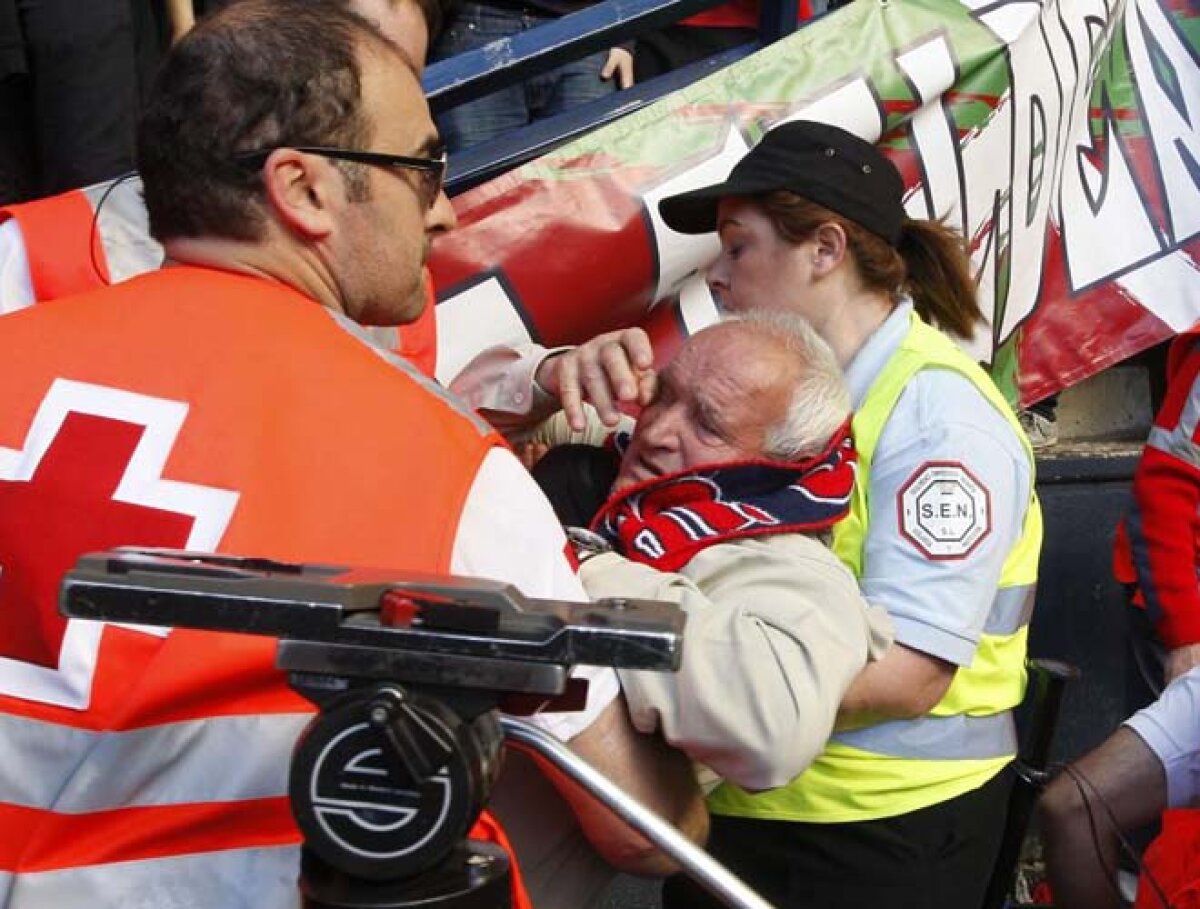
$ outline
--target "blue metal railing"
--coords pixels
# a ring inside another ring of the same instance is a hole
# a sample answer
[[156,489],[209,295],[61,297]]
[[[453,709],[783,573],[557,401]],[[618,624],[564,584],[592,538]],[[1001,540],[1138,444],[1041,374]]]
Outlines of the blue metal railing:
[[[432,110],[437,113],[530,78],[565,63],[627,41],[648,30],[660,28],[721,4],[725,0],[606,0],[487,46],[431,65],[426,72],[424,85]],[[640,108],[790,33],[796,26],[798,0],[762,0],[758,40],[525,127],[501,139],[453,155],[446,185],[453,196],[542,154],[567,141]]]

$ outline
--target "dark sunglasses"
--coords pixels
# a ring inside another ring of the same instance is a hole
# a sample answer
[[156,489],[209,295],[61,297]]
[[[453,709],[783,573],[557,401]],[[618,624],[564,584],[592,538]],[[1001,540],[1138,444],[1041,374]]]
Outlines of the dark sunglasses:
[[[280,146],[304,153],[313,154],[327,158],[390,168],[415,170],[420,174],[419,195],[427,209],[432,209],[443,189],[447,163],[447,153],[443,149],[438,156],[429,158],[405,156],[383,153],[317,146]],[[234,159],[237,163],[256,168],[261,167],[269,155],[277,149],[271,148],[235,154]]]

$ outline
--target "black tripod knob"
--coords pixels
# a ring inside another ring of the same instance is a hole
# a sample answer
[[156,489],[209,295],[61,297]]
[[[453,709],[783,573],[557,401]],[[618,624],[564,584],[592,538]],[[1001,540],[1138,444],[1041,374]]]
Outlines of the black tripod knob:
[[468,722],[440,700],[413,694],[393,683],[353,690],[324,709],[308,726],[295,749],[289,783],[291,804],[308,850],[336,870],[362,879],[380,881],[412,877],[438,865],[466,835],[485,804],[498,772],[502,737],[494,711],[483,712]]

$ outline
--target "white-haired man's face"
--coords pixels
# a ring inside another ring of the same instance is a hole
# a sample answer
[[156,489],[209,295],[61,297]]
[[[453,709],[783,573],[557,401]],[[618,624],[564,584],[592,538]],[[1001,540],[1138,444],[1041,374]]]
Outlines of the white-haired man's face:
[[799,370],[794,358],[778,344],[741,324],[731,323],[706,329],[690,339],[659,378],[656,396],[639,418],[612,489],[614,493],[645,480],[704,465],[764,458],[768,433],[785,419]]

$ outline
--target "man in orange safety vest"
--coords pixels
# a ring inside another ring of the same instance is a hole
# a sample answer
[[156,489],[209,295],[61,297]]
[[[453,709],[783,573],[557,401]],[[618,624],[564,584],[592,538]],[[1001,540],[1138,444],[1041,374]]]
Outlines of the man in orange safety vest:
[[[234,635],[64,620],[54,608],[58,579],[82,552],[130,543],[489,577],[511,582],[530,596],[583,599],[550,508],[495,433],[403,362],[368,342],[360,326],[410,323],[427,305],[422,263],[431,240],[455,223],[440,183],[445,163],[410,61],[365,20],[335,5],[291,0],[242,0],[200,25],[170,53],[139,132],[139,154],[152,233],[166,251],[166,267],[123,282],[1,318],[0,399],[0,741],[7,743],[0,783],[0,906],[13,909],[49,905],[123,905],[294,906],[299,838],[286,806],[286,754],[311,711],[274,668],[271,641]],[[586,709],[541,720],[585,756],[602,757],[610,772],[638,778],[660,814],[696,825],[697,793],[684,760],[631,729],[611,671],[594,671]],[[619,825],[581,811],[583,827],[610,856],[639,854]]]

